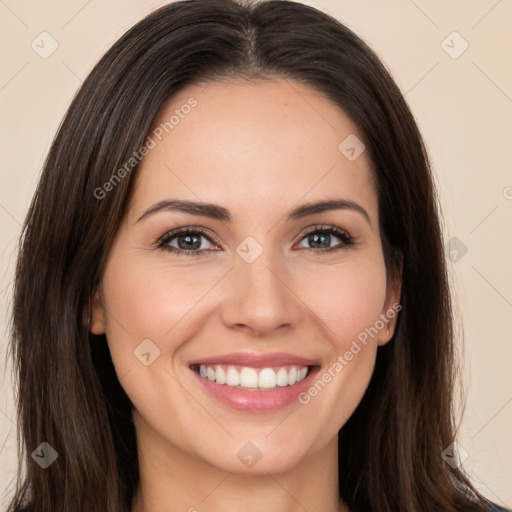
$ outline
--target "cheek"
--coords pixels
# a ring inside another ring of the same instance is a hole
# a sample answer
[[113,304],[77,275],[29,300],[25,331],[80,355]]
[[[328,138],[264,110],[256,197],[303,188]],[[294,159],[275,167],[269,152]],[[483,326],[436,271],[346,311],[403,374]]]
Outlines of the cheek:
[[297,293],[324,323],[327,328],[327,335],[337,352],[344,350],[346,345],[367,328],[374,325],[382,311],[386,297],[386,277],[384,263],[376,254],[376,257],[356,259],[336,268],[317,269],[308,279],[300,279],[300,287]]
[[385,300],[386,279],[384,263],[376,258],[371,261],[353,263],[336,272],[329,270],[330,280],[320,273],[316,281],[319,285],[323,283],[322,292],[319,287],[309,294],[309,298],[304,301],[314,306],[313,310],[327,327],[325,331],[329,344],[330,357],[307,391],[299,398],[309,415],[314,416],[322,426],[317,433],[318,439],[322,441],[334,435],[346,422],[361,400],[372,376],[377,349],[378,324]]
[[174,373],[173,360],[177,350],[193,336],[194,328],[194,308],[212,285],[208,280],[197,279],[196,273],[181,269],[148,264],[133,256],[124,258],[117,253],[107,265],[103,276],[104,304],[107,314],[106,334],[111,355],[117,375],[125,391],[136,408],[141,411],[144,417],[155,419],[155,411],[158,411],[158,421],[171,426],[173,419],[160,408],[173,403],[172,409],[184,410],[183,415],[191,414],[191,410],[186,407],[186,396],[180,386],[166,371]]
[[162,265],[149,265],[129,258],[125,260],[117,259],[117,263],[107,266],[104,276],[105,304],[108,311],[108,330],[118,331],[121,326],[133,339],[144,338],[153,336],[157,339],[161,339],[173,329],[175,324],[186,316],[200,300],[211,285],[207,275],[196,273],[192,270],[183,268],[169,268]]
[[126,343],[132,343],[134,348],[143,340],[148,338],[155,342],[163,353],[174,348],[172,331],[178,324],[181,332],[184,325],[182,321],[189,314],[211,286],[206,276],[198,276],[192,271],[178,268],[172,269],[139,263],[134,258],[118,259],[107,266],[104,276],[104,299],[107,312],[107,335],[114,349],[121,343],[126,350]]

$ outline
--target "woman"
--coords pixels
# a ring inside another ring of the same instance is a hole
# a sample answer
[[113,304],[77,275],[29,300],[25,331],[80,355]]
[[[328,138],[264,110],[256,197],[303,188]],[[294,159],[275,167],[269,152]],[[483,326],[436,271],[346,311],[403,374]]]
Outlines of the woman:
[[27,468],[8,510],[45,511],[259,510],[414,511],[500,511],[476,491],[457,462],[451,413],[454,355],[450,302],[436,196],[424,144],[402,95],[377,57],[354,33],[324,13],[296,3],[273,1],[244,6],[230,0],[189,0],[162,7],[129,30],[97,64],[74,99],[51,148],[26,222],[16,274],[12,345],[19,383],[19,418]]

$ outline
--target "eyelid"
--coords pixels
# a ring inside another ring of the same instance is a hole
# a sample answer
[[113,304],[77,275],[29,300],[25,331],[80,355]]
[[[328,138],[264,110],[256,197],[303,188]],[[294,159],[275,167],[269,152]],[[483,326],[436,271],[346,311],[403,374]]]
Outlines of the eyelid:
[[353,238],[350,232],[340,227],[334,225],[328,224],[314,224],[304,229],[298,237],[298,241],[302,240],[305,236],[313,232],[325,230],[333,230],[338,231],[347,235],[348,237]]
[[[214,244],[223,247],[223,245],[218,237],[214,234],[205,228],[197,226],[185,226],[173,229],[167,231],[161,236],[155,240],[152,244],[156,247],[162,247],[168,239],[172,238],[182,233],[190,233],[199,234],[207,239]],[[192,251],[198,253],[201,251]]]

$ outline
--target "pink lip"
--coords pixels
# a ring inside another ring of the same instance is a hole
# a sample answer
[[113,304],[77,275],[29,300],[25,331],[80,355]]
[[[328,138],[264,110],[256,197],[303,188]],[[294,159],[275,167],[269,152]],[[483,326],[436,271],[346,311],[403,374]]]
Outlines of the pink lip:
[[[298,396],[310,387],[316,375],[320,370],[320,362],[284,353],[279,353],[262,355],[243,353],[236,353],[190,361],[189,365],[193,373],[205,391],[215,399],[235,410],[246,412],[269,412],[281,409],[295,402],[298,403]],[[206,365],[221,364],[247,366],[255,368],[276,367],[289,365],[306,366],[310,368],[307,377],[300,382],[290,386],[278,387],[261,391],[242,390],[225,384],[219,384],[202,377],[193,369],[202,364]]]
[[285,353],[262,354],[246,353],[241,352],[237,353],[227,354],[194,360],[189,362],[189,366],[198,365],[202,364],[207,365],[219,364],[245,366],[256,368],[260,368],[282,366],[290,365],[305,366],[315,366],[320,364],[319,361],[309,359]]

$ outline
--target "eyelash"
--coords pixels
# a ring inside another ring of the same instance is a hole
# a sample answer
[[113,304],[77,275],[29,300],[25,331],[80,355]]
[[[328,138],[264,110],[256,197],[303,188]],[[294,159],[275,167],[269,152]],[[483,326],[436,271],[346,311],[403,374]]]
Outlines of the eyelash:
[[[212,249],[189,250],[178,249],[167,245],[172,239],[181,234],[198,235],[203,236],[216,245],[221,245],[217,238],[202,228],[183,227],[172,230],[156,241],[154,245],[155,249],[161,249],[173,253],[177,256],[182,255],[186,255],[203,256]],[[319,255],[349,248],[357,243],[353,237],[349,233],[334,226],[316,225],[300,236],[299,243],[307,236],[316,233],[334,235],[341,240],[341,244],[334,247],[325,249],[301,248],[313,253]]]

